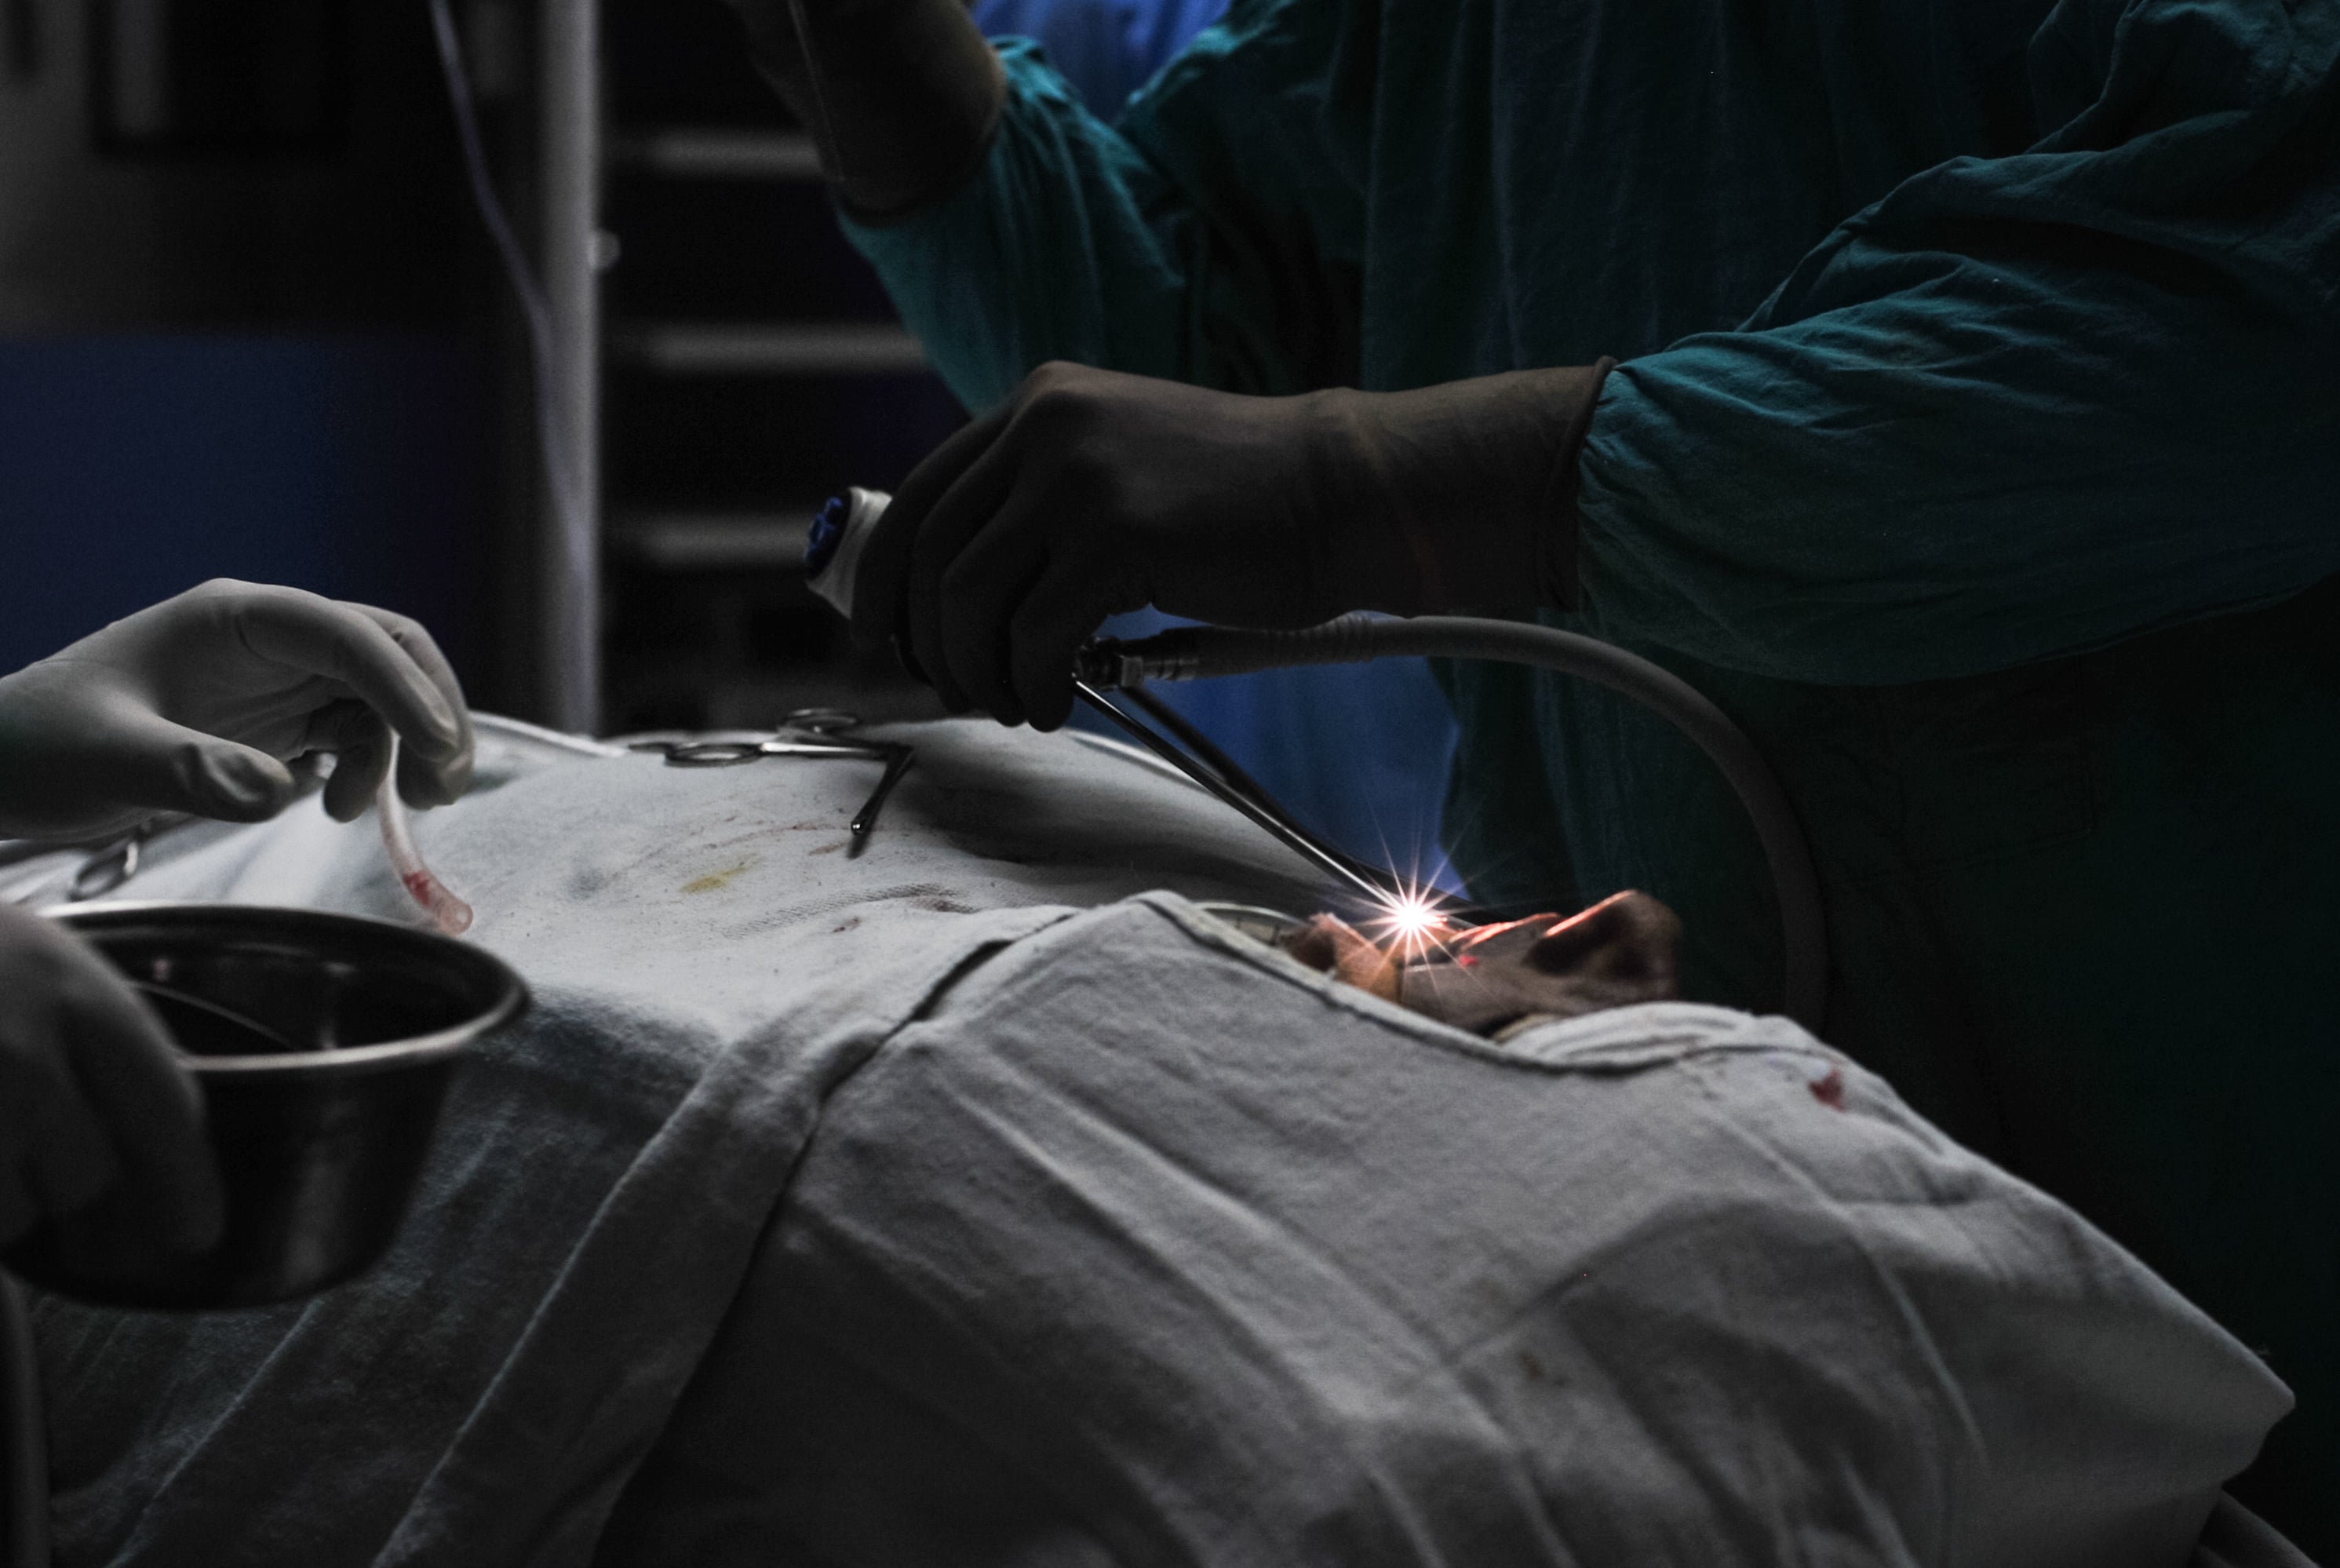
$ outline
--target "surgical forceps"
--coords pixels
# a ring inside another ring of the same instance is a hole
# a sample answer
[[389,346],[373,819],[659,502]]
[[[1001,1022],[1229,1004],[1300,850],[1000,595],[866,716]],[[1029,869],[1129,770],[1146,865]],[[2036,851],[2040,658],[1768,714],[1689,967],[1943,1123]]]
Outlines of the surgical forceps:
[[[1406,897],[1406,890],[1392,878],[1361,863],[1322,841],[1292,818],[1250,779],[1223,761],[1215,767],[1183,749],[1114,701],[1086,680],[1076,678],[1073,690],[1081,700],[1160,759],[1324,872],[1359,894],[1373,908],[1384,909]],[[1222,769],[1235,771],[1235,779],[1222,777]]]
[[771,736],[677,742],[659,740],[637,743],[635,749],[661,751],[669,767],[707,768],[737,766],[773,756],[881,760],[887,765],[878,785],[848,826],[856,846],[867,840],[886,801],[915,760],[915,749],[905,742],[839,737],[860,725],[856,715],[832,709],[807,709],[786,714]]

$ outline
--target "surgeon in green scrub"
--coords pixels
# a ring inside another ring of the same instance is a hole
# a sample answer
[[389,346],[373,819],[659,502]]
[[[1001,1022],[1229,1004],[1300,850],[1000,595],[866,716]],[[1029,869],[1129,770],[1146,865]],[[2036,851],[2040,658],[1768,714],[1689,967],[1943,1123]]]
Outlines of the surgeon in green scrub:
[[[1297,626],[1345,610],[1513,612],[1617,640],[1666,663],[1729,710],[1770,755],[1813,839],[1833,929],[1831,1038],[1882,1071],[1948,1130],[2077,1205],[2265,1355],[2301,1399],[2237,1494],[2315,1553],[2340,1554],[2340,2],[2308,0],[1241,0],[1107,124],[1084,109],[1034,50],[985,45],[956,0],[738,0],[762,67],[820,138],[847,225],[977,421],[909,478],[860,572],[857,632],[897,642],[951,703],[1047,727],[1067,716],[1069,651],[1106,614],[1145,605],[1216,621]],[[1775,1004],[1780,944],[1762,860],[1738,807],[1702,759],[1659,722],[1597,691],[1511,668],[1454,666],[1443,675],[1464,733],[1446,808],[1449,849],[1480,899],[1542,903],[1645,888],[1683,916],[1688,993],[1754,1008]]]

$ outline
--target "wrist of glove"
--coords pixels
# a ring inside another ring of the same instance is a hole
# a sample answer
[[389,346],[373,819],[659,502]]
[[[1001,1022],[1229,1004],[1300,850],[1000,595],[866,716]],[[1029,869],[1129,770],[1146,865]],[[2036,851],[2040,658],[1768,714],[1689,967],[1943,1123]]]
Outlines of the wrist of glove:
[[962,0],[732,0],[746,26],[754,58],[779,94],[814,135],[828,177],[850,213],[867,223],[898,219],[950,194],[974,174],[988,149],[1005,96],[1005,78],[995,52],[975,25]]
[[1601,387],[1614,362],[1605,359],[1591,366],[1510,372],[1387,394],[1341,391],[1314,394],[1330,426],[1313,442],[1320,531],[1343,543],[1324,562],[1331,597],[1344,610],[1378,610],[1403,615],[1576,606],[1578,459]]
[[298,789],[286,761],[317,751],[337,756],[323,803],[338,820],[362,814],[390,767],[392,731],[400,735],[400,794],[418,808],[451,802],[468,785],[473,751],[470,721],[456,678],[425,630],[407,618],[293,590],[221,581],[206,584],[118,621],[0,682],[0,836],[84,839],[120,831],[163,811],[241,821],[260,820],[283,809]]
[[1253,397],[1072,365],[1043,365],[1006,404],[947,441],[898,490],[859,560],[853,621],[865,644],[892,639],[950,707],[1052,729],[1069,715],[1072,654],[1106,616],[1148,606],[1216,624],[1301,628],[1356,609],[1404,614],[1574,604],[1577,459],[1609,361],[1590,367],[1521,372],[1391,394],[1337,390],[1290,397]]

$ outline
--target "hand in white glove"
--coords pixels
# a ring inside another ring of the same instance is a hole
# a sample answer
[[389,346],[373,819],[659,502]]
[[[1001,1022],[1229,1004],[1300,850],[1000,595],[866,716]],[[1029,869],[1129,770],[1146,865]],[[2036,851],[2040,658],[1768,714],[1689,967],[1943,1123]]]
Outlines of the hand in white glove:
[[297,787],[285,761],[316,751],[338,754],[323,805],[338,821],[357,818],[379,787],[389,762],[391,730],[401,736],[399,792],[412,806],[428,807],[453,801],[469,784],[473,747],[469,718],[457,679],[427,632],[411,619],[292,589],[216,580],[116,622],[0,682],[0,837],[89,838],[124,829],[159,812],[174,811],[238,821],[263,820],[287,805]]
[[167,1252],[201,1252],[217,1238],[223,1212],[219,1182],[204,1133],[200,1091],[177,1059],[163,1026],[99,955],[48,919],[0,906],[0,1245],[12,1243],[43,1219],[79,1213],[87,1239],[126,1260]]

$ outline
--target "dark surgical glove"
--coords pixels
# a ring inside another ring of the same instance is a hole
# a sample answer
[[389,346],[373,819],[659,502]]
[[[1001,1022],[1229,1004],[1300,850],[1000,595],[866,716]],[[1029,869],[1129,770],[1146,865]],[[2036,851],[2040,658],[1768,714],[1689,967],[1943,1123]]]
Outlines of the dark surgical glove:
[[1068,717],[1073,653],[1107,615],[1145,607],[1218,624],[1297,629],[1358,609],[1409,614],[1574,603],[1577,457],[1609,361],[1593,366],[1512,372],[1394,393],[1335,390],[1284,397],[1248,396],[1063,363],[1042,365],[1003,406],[953,436],[905,481],[872,536],[856,576],[855,630],[866,644],[895,637],[949,706],[1052,729]]
[[216,1240],[223,1201],[196,1086],[179,1063],[163,1026],[98,954],[48,919],[0,906],[0,1245],[12,1244],[42,1220],[78,1215],[81,1242],[124,1266],[159,1253],[198,1253]]
[[450,803],[468,787],[473,749],[470,720],[457,680],[426,630],[403,616],[293,590],[217,580],[107,626],[52,657],[0,680],[0,836],[87,839],[125,829],[163,811],[252,822],[275,814],[297,791],[286,761],[314,751],[338,754],[323,802],[336,820],[352,820],[370,802],[389,767],[391,731],[401,736],[399,792],[417,808]]
[[827,174],[847,208],[865,223],[901,217],[949,194],[976,172],[989,145],[1005,95],[1005,76],[994,51],[971,20],[962,0],[731,0],[744,21],[756,61],[781,96],[814,135]]

